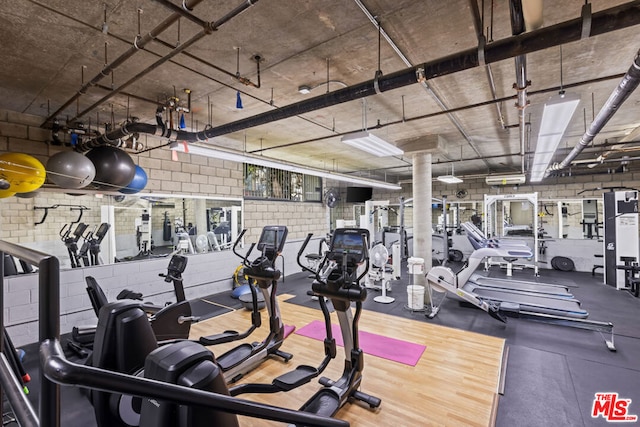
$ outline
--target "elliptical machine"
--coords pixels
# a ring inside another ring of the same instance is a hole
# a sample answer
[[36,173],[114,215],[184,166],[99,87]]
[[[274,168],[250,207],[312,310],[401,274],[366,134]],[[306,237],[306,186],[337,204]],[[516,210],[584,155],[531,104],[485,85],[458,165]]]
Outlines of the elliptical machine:
[[[172,282],[176,298],[176,302],[158,306],[142,302],[141,306],[147,314],[157,341],[180,339],[188,339],[192,322],[196,322],[198,318],[193,316],[190,303],[186,299],[184,289],[182,274],[185,271],[188,259],[184,256],[175,253],[170,260],[166,274],[162,273],[158,275],[164,278],[165,283]],[[99,317],[100,309],[109,302],[101,287],[93,276],[85,276],[87,286],[86,290],[95,313]],[[72,331],[72,338],[78,343],[87,345],[93,342],[96,329],[95,325],[94,326],[74,327]],[[117,296],[117,300],[131,299],[136,300],[142,300],[142,294],[125,289]]]
[[[257,283],[263,293],[270,317],[270,332],[263,342],[253,344],[245,343],[233,348],[215,360],[211,352],[197,342],[185,341],[159,346],[152,325],[148,320],[142,303],[134,300],[120,300],[106,304],[100,311],[94,346],[92,366],[118,372],[137,375],[227,395],[230,394],[225,383],[238,379],[272,355],[276,355],[288,362],[293,356],[278,350],[284,339],[284,329],[275,295],[275,286],[282,273],[275,268],[275,260],[282,250],[287,236],[287,228],[283,226],[268,226],[263,228],[259,242],[252,244],[243,260],[246,270],[245,274]],[[128,395],[95,391],[92,400],[99,427],[124,427],[137,426],[154,427],[167,426],[201,427],[216,425],[234,427],[238,425],[236,417],[223,412],[201,407],[185,407],[167,401],[144,400]],[[256,245],[262,255],[249,262],[248,257]],[[221,334],[221,342],[229,342],[234,335],[233,331]],[[257,293],[253,297],[257,303]]]
[[[226,331],[220,334],[200,338],[199,343],[208,346],[234,341],[245,338],[261,325],[261,320],[258,304],[258,295],[254,283],[260,289],[269,315],[269,333],[263,341],[255,343],[244,343],[237,346],[217,357],[217,363],[227,382],[231,383],[237,381],[272,355],[278,356],[287,362],[294,356],[279,349],[285,338],[285,331],[276,297],[277,283],[281,276],[281,271],[276,268],[275,263],[277,258],[283,250],[288,232],[287,226],[264,226],[258,243],[252,243],[245,256],[241,256],[235,249],[247,230],[242,231],[233,247],[234,253],[241,258],[244,266],[244,273],[254,284],[249,284],[252,300],[252,325],[246,332]],[[249,257],[255,246],[261,251],[261,255],[249,262]]]
[[[316,272],[301,263],[301,257],[312,235],[308,235],[298,254],[298,263],[303,270],[314,274],[315,279],[312,285],[313,292],[318,298],[323,314],[327,337],[324,341],[325,357],[318,368],[303,365],[274,379],[271,384],[243,384],[230,389],[230,395],[235,396],[246,393],[265,393],[286,392],[305,384],[322,372],[336,355],[336,344],[332,334],[330,314],[325,301],[325,297],[331,301],[337,315],[344,343],[345,357],[343,375],[335,381],[322,376],[319,381],[322,386],[299,410],[326,417],[332,417],[348,401],[354,399],[364,402],[373,410],[381,405],[381,399],[358,390],[361,384],[364,361],[364,354],[358,343],[358,323],[362,310],[362,302],[366,300],[367,290],[360,282],[369,270],[368,239],[368,230],[356,228],[342,228],[334,231],[328,251]],[[351,307],[351,302],[355,302],[355,315]],[[359,275],[358,271],[364,262],[365,266]]]
[[[357,390],[361,383],[364,366],[364,353],[359,347],[358,324],[362,309],[362,304],[367,295],[366,287],[360,284],[369,269],[368,243],[370,234],[367,229],[351,228],[343,228],[334,231],[329,250],[319,269],[323,274],[316,274],[316,279],[312,285],[312,289],[320,298],[325,297],[330,299],[337,315],[344,340],[345,362],[342,376],[336,381],[323,377],[319,381],[323,387],[310,398],[299,410],[325,416],[332,416],[351,398],[367,403],[372,409],[381,405],[381,399]],[[354,314],[351,308],[351,302],[355,302],[356,309]],[[358,267],[364,262],[362,273],[358,274]]]
[[74,230],[72,230],[72,224],[65,224],[60,231],[59,234],[68,251],[70,262],[72,268],[76,268],[81,267],[80,257],[78,254],[78,240],[82,237],[88,226],[87,224],[79,222]]
[[97,230],[89,232],[88,234],[84,236],[84,242],[78,254],[78,259],[82,259],[82,262],[85,267],[104,264],[103,263],[100,257],[100,245],[110,228],[110,223],[101,223]]
[[[182,341],[158,347],[149,323],[140,303],[132,300],[123,300],[110,303],[102,310],[96,337],[96,355],[92,368],[66,363],[60,345],[43,344],[47,372],[58,381],[69,384],[76,380],[77,384],[97,387],[91,394],[98,427],[207,427],[211,426],[238,427],[237,414],[287,422],[294,422],[298,425],[346,427],[348,423],[329,418],[300,413],[282,408],[230,397],[226,383],[212,353],[200,344],[192,341]],[[121,393],[133,393],[144,396],[157,396],[140,398]],[[134,378],[131,374],[156,381],[151,383],[141,378]],[[144,365],[144,371],[135,371]],[[170,384],[181,386],[178,390]],[[130,374],[114,374],[113,371]]]

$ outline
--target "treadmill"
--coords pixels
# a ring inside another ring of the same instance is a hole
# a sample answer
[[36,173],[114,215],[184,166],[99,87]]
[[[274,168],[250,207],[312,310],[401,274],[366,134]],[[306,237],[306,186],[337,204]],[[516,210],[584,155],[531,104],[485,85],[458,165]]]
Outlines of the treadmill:
[[[526,257],[527,250],[523,248],[514,248],[487,247],[477,249],[471,254],[465,267],[456,273],[446,266],[435,266],[427,274],[427,280],[429,284],[430,300],[431,307],[426,317],[434,318],[440,310],[444,297],[437,303],[431,294],[432,290],[445,293],[452,293],[462,300],[483,310],[493,317],[506,323],[506,316],[570,327],[595,331],[603,335],[605,343],[610,351],[615,351],[613,324],[609,322],[596,321],[588,319],[588,312],[581,308],[579,300],[572,298],[565,298],[560,296],[514,289],[502,289],[478,285],[468,280],[485,257]],[[604,334],[610,334],[610,339],[604,338]]]
[[470,276],[468,281],[480,287],[519,291],[550,295],[565,298],[574,298],[574,295],[570,291],[568,286],[564,285],[546,283],[542,283],[530,281],[522,281],[510,279],[489,277],[476,273]]
[[[522,247],[500,247],[494,244],[493,247],[487,247],[476,249],[469,257],[466,266],[447,281],[459,291],[469,294],[480,300],[502,307],[503,303],[511,311],[525,311],[565,317],[583,319],[588,317],[588,312],[580,307],[580,301],[574,298],[572,294],[565,288],[559,287],[541,287],[537,289],[529,284],[521,287],[519,282],[512,281],[512,284],[497,281],[493,282],[491,278],[484,278],[478,283],[471,279],[475,271],[485,258],[492,257],[522,258],[531,253],[529,249]],[[441,276],[447,277],[448,273]]]
[[[464,283],[459,283],[459,286],[467,285],[467,281],[474,285],[473,290],[486,289],[501,290],[507,292],[521,292],[525,294],[542,294],[551,297],[557,297],[567,299],[574,299],[573,295],[569,290],[567,286],[561,285],[528,281],[521,281],[512,279],[488,277],[474,272]],[[464,223],[460,225],[466,232],[466,234],[471,244],[476,250],[482,248],[501,249],[517,251],[517,256],[514,256],[509,253],[489,255],[488,256],[508,258],[527,258],[533,256],[529,247],[524,244],[510,243],[502,243],[502,241],[483,239],[476,228],[470,223]]]
[[461,288],[467,292],[475,294],[479,299],[499,304],[501,308],[509,307],[511,311],[515,309],[567,317],[584,319],[588,317],[588,312],[581,307],[579,301],[574,298],[564,298],[551,295],[515,290],[484,287],[471,282],[468,282]]

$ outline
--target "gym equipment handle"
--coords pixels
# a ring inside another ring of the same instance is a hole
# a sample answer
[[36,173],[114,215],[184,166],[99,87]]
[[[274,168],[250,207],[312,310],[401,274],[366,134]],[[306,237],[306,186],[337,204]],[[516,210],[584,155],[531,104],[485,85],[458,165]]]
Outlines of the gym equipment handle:
[[259,403],[251,401],[145,378],[138,377],[70,362],[65,357],[58,339],[47,339],[42,342],[40,348],[40,356],[44,374],[49,380],[62,384],[79,385],[111,392],[132,394],[145,397],[171,401],[184,405],[198,405],[207,406],[232,413],[282,422],[315,427],[349,427],[350,423],[341,420]]

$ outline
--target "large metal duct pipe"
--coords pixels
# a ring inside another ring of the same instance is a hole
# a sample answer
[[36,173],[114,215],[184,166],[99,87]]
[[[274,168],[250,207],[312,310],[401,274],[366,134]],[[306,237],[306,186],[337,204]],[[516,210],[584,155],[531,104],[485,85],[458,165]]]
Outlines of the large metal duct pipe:
[[640,84],[640,50],[636,55],[632,64],[625,75],[612,93],[579,141],[573,149],[560,163],[556,163],[547,169],[545,173],[545,178],[549,176],[551,172],[563,169],[570,165],[573,160],[589,145],[606,124],[613,116],[622,104]]
[[[250,117],[199,132],[171,132],[178,139],[190,142],[201,141],[265,124],[298,115],[410,85],[421,81],[477,67],[479,63],[477,49],[470,49],[465,51],[412,67],[349,87],[331,92],[303,101]],[[492,63],[512,58],[518,55],[542,50],[581,39],[583,28],[583,18],[577,18],[569,21],[494,42],[484,50],[485,63]],[[601,11],[592,15],[590,36],[595,36],[640,24],[640,2],[636,1]]]
[[[417,83],[426,80],[479,66],[478,49],[470,49],[465,51],[373,79],[359,84],[322,95],[268,112],[209,129],[205,132],[201,132],[201,140],[223,135],[328,107]],[[577,18],[569,21],[494,42],[484,49],[485,63],[492,63],[512,58],[516,56],[541,50],[579,40],[582,36],[583,18]],[[594,36],[640,24],[640,2],[631,2],[619,6],[601,11],[592,15],[590,36]]]
[[[150,31],[134,41],[131,47],[117,58],[107,65],[96,75],[79,89],[78,92],[67,101],[53,113],[49,115],[41,125],[43,127],[73,103],[91,87],[96,85],[104,78],[108,76],[118,67],[140,50],[145,48],[146,45],[153,40],[160,34],[166,30],[181,17],[181,13],[173,13]],[[185,2],[185,7],[191,9],[204,0],[191,0]]]

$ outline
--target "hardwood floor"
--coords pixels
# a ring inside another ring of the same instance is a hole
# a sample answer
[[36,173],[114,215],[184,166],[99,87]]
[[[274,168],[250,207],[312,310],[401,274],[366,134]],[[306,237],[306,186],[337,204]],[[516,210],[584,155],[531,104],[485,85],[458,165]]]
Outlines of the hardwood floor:
[[[361,390],[382,399],[382,405],[375,412],[358,404],[347,404],[335,416],[350,422],[352,426],[364,427],[395,426],[492,426],[494,422],[501,368],[505,343],[502,339],[369,311],[364,311],[360,321],[360,330],[425,345],[426,350],[415,367],[394,362],[366,354]],[[317,365],[323,357],[323,342],[294,334],[290,334],[281,349],[295,355],[288,364],[276,359],[267,360],[257,369],[245,376],[240,382],[266,382],[300,364]],[[245,330],[250,323],[250,313],[245,310],[238,310],[192,325],[191,339],[228,329]],[[239,397],[297,410],[320,386],[315,380],[308,384],[290,392],[265,395],[249,394]],[[292,295],[282,295],[278,297],[284,323],[299,328],[321,317],[321,311],[285,302]],[[343,370],[344,350],[339,346],[337,356],[322,375],[336,380]],[[283,424],[241,416],[241,426],[269,426]],[[266,312],[262,311],[263,326],[254,332],[248,341],[262,340],[266,333]],[[221,354],[237,342],[209,348],[217,354]]]

